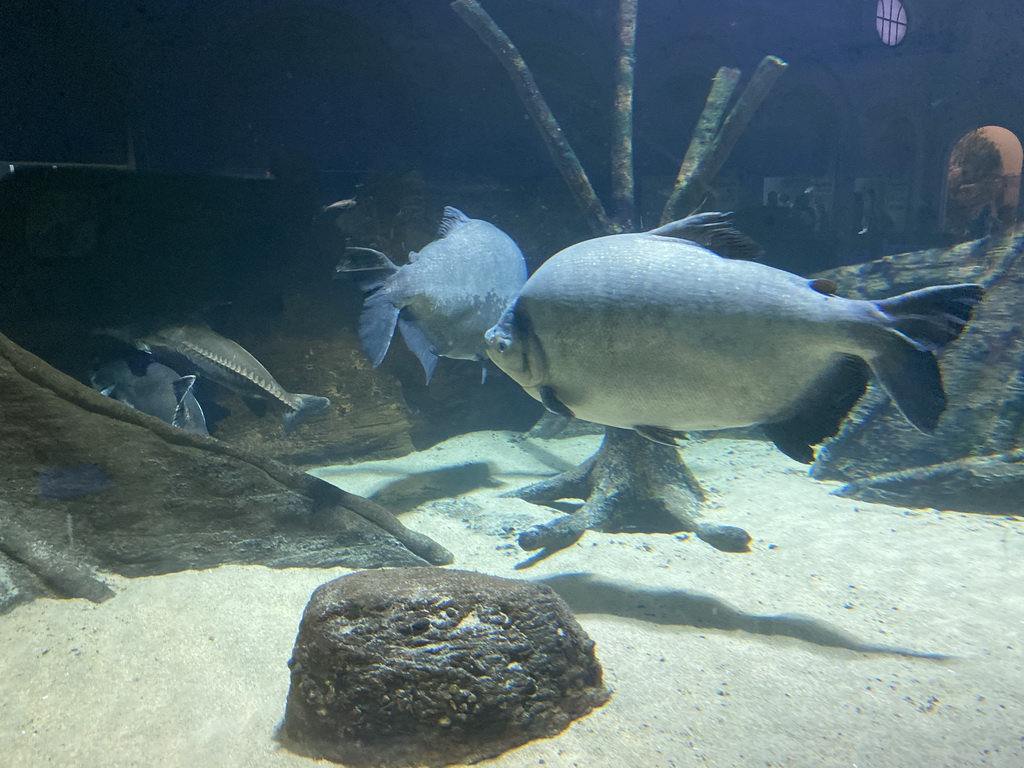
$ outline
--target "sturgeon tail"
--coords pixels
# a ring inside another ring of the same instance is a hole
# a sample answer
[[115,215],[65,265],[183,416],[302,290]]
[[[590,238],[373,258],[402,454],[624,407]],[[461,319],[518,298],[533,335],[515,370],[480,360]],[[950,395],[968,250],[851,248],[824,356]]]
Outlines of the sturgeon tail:
[[322,416],[330,406],[331,402],[328,398],[306,394],[295,394],[294,399],[294,409],[283,416],[284,433],[286,437],[290,436],[299,425],[311,418]]
[[933,433],[946,406],[946,397],[935,353],[960,336],[984,294],[984,287],[975,283],[944,286],[935,286],[913,291],[892,298],[873,302],[886,318],[890,334],[884,349],[871,363],[875,373],[899,409],[913,426],[925,433]]

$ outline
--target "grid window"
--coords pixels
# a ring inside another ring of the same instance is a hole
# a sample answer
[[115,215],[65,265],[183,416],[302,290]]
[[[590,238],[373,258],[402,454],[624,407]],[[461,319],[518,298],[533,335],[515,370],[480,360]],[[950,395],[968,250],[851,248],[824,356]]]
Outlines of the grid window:
[[876,8],[876,28],[880,37],[885,44],[891,46],[898,45],[903,39],[907,29],[907,15],[904,7],[899,0],[878,0]]

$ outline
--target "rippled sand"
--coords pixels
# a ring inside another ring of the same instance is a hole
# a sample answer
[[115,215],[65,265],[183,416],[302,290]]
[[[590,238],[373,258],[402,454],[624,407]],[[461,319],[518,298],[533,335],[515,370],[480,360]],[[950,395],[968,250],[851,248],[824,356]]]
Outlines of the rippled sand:
[[[564,596],[593,640],[614,695],[609,703],[552,739],[535,742],[480,765],[486,767],[669,768],[673,766],[1006,766],[1024,766],[1024,521],[888,507],[830,496],[831,484],[810,480],[802,468],[762,442],[726,439],[687,444],[682,455],[710,494],[709,518],[748,529],[755,541],[751,554],[724,554],[687,535],[587,533],[577,544],[527,569],[514,568],[527,558],[515,545],[514,531],[559,513],[498,495],[585,459],[599,444],[595,437],[513,443],[508,432],[465,435],[404,459],[322,469],[316,473],[355,493],[376,494],[411,527],[435,538],[456,553],[458,568],[547,582]],[[288,660],[302,611],[314,587],[348,571],[230,567],[141,579],[110,578],[119,594],[107,603],[41,600],[0,618],[0,758],[2,766],[302,766],[313,762],[287,752],[272,739],[288,694]]]

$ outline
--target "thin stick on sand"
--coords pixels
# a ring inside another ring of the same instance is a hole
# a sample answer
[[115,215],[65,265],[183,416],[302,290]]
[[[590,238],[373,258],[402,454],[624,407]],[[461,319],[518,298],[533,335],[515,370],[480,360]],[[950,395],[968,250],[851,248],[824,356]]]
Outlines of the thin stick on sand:
[[[664,224],[678,217],[681,204],[685,201],[692,201],[696,196],[696,190],[705,190],[724,164],[742,133],[761,104],[769,94],[775,83],[789,65],[776,56],[765,56],[711,142],[698,142],[703,114],[690,148],[697,142],[689,170],[685,158],[672,194],[666,204],[661,220]],[[708,104],[713,100],[709,93]],[[712,92],[716,89],[713,83]],[[687,158],[691,154],[688,149]]]
[[622,230],[631,232],[634,228],[635,212],[633,151],[633,114],[636,31],[638,0],[621,0],[619,9],[618,32],[618,48],[611,165],[612,203],[613,218]]
[[456,0],[450,6],[477,34],[496,56],[509,75],[529,115],[538,128],[552,158],[594,231],[599,234],[607,234],[618,230],[607,215],[576,155],[566,139],[557,121],[540,92],[528,67],[514,44],[476,0]]

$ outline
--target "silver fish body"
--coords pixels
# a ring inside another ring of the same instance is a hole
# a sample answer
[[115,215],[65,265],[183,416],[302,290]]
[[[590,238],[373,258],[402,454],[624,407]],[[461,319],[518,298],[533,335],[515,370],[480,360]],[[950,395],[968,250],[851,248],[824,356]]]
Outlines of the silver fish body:
[[292,393],[284,389],[263,365],[250,353],[237,343],[201,326],[175,326],[162,329],[140,341],[141,345],[158,357],[164,356],[169,359],[184,358],[202,375],[244,396],[254,396],[285,407],[284,424],[285,435],[289,435],[299,423],[309,417],[323,414],[331,404],[328,398],[305,394]]
[[804,462],[813,460],[811,446],[831,435],[863,392],[872,369],[908,419],[923,431],[933,430],[946,403],[934,352],[959,335],[983,292],[979,285],[931,287],[880,302],[850,300],[830,294],[826,281],[814,281],[755,262],[726,258],[693,241],[725,242],[722,252],[730,251],[729,231],[722,214],[703,214],[650,232],[602,237],[576,244],[551,257],[530,279],[499,323],[487,332],[490,359],[551,410],[609,426],[632,429],[666,443],[677,430],[711,430],[761,424],[784,452]]
[[192,391],[196,376],[181,376],[172,369],[155,361],[149,362],[143,374],[137,375],[125,361],[117,361],[101,367],[92,375],[90,381],[93,388],[137,410],[147,413],[187,432],[204,435],[209,434],[203,410]]
[[360,320],[360,336],[364,349],[375,367],[383,361],[397,326],[410,350],[419,358],[429,381],[439,356],[458,359],[480,360],[487,359],[483,333],[495,323],[526,281],[526,264],[520,249],[508,235],[488,222],[470,218],[455,208],[446,206],[437,238],[417,253],[412,253],[408,264],[397,268],[384,254],[368,249],[350,249],[354,253],[369,253],[373,257],[368,261],[349,254],[336,268],[341,273],[361,273],[363,288],[369,291]]

